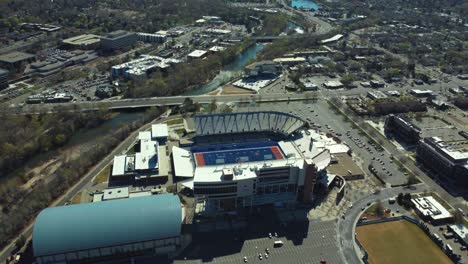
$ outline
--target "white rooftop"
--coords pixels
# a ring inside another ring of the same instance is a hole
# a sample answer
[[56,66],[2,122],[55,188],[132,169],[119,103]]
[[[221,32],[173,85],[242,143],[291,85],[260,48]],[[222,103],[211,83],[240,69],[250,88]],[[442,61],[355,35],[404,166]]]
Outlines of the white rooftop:
[[190,151],[179,147],[174,146],[172,149],[173,159],[174,160],[175,176],[180,177],[193,177],[194,175],[194,163],[192,157],[192,155]]
[[189,54],[188,55],[189,57],[198,58],[202,57],[203,56],[207,53],[207,51],[201,50],[195,50],[193,51]]
[[155,138],[167,138],[169,134],[168,133],[168,128],[167,124],[154,124],[151,129],[152,137]]
[[328,43],[340,40],[343,36],[342,34],[338,34],[332,37],[321,41],[322,44]]
[[411,199],[411,201],[414,205],[416,209],[417,210],[423,215],[429,217],[434,220],[440,220],[452,217],[452,216],[448,210],[446,209],[437,201],[431,196],[426,196],[424,197],[423,197]]
[[125,173],[125,167],[126,159],[126,155],[120,155],[114,157],[112,173],[113,176],[120,175],[124,175]]
[[128,198],[129,196],[129,188],[127,187],[124,187],[120,188],[116,188],[104,189],[103,191],[103,195],[102,199],[103,201],[110,200]]
[[461,239],[463,239],[465,244],[467,244],[468,242],[468,228],[467,228],[462,224],[458,224],[456,225],[450,225],[450,229]]

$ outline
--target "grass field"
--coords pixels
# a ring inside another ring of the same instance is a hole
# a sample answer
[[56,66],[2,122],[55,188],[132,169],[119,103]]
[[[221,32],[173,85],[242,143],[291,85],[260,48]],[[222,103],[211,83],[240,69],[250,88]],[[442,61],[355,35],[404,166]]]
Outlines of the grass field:
[[357,227],[357,237],[359,241],[365,248],[369,255],[369,263],[374,264],[390,264],[397,263],[402,264],[406,263],[410,264],[448,264],[453,263],[437,245],[416,225],[405,220],[395,221],[383,223],[367,225]]
[[109,180],[110,172],[110,165],[108,165],[97,175],[96,176],[93,180],[93,186],[94,186],[101,183],[107,182]]

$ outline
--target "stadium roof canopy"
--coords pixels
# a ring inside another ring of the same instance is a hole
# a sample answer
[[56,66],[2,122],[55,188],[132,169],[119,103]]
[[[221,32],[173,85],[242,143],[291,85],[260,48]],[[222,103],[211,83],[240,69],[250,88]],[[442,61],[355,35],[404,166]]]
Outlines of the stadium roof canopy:
[[37,218],[33,231],[33,249],[35,257],[57,254],[137,242],[155,240],[179,236],[181,230],[182,215],[179,197],[171,194],[162,194],[143,197],[57,207],[48,208],[42,211]]
[[294,132],[298,129],[305,125],[305,121],[293,115],[280,112],[266,111],[264,112],[250,112],[232,113],[220,114],[198,115],[194,117],[194,121],[196,129],[197,136],[201,136],[236,133],[259,132],[274,132],[282,134],[286,136]]

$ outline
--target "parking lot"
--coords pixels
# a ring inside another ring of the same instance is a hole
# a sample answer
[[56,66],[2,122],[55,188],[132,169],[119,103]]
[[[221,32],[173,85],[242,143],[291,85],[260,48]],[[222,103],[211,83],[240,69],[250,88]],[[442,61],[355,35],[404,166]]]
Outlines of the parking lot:
[[[244,257],[246,257],[248,263],[291,263],[300,264],[319,263],[321,259],[325,259],[329,264],[344,263],[339,254],[339,250],[336,237],[336,228],[335,221],[317,222],[319,221],[312,221],[308,223],[308,228],[305,233],[294,228],[285,230],[277,229],[277,238],[274,231],[271,232],[272,237],[270,239],[267,233],[262,237],[240,241],[236,240],[237,236],[235,234],[209,235],[211,234],[203,235],[203,239],[196,237],[194,241],[199,249],[200,257],[191,259],[183,257],[173,263],[202,263],[206,262],[217,263],[245,263]],[[274,247],[274,241],[283,241],[282,247]],[[223,254],[218,252],[226,252],[228,246],[234,251],[229,254]],[[267,247],[269,252],[267,259],[265,255]],[[258,257],[261,253],[262,258]],[[214,257],[208,256],[218,255]]]
[[324,100],[318,100],[315,102],[311,101],[307,102],[283,102],[274,104],[266,103],[238,107],[237,111],[280,111],[296,115],[309,122],[314,129],[321,132],[333,134],[345,142],[356,156],[358,163],[365,172],[369,175],[368,165],[372,165],[381,178],[389,184],[393,185],[406,183],[407,179],[407,175],[395,164],[388,153],[384,151],[374,144],[364,135],[357,129],[353,128],[352,124],[346,121],[342,115],[330,110],[328,103]]

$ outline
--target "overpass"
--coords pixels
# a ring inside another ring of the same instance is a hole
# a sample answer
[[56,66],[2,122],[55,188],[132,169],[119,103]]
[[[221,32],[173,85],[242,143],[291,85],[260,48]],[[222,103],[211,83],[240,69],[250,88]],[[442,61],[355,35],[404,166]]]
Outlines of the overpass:
[[309,93],[301,94],[294,94],[274,93],[272,94],[236,95],[227,95],[209,96],[205,95],[199,96],[183,96],[161,97],[126,99],[91,102],[44,104],[38,104],[19,106],[5,107],[0,110],[1,113],[8,114],[29,114],[50,113],[64,111],[92,111],[105,109],[110,110],[119,110],[145,108],[156,106],[173,106],[182,105],[186,99],[190,99],[194,102],[202,104],[210,103],[214,101],[220,103],[242,103],[286,101],[294,101],[311,99],[317,95]]
[[[212,96],[208,95],[192,96],[182,96],[160,97],[142,98],[115,100],[100,101],[94,102],[77,102],[49,104],[42,104],[18,106],[4,106],[0,109],[0,113],[7,114],[28,114],[51,113],[63,111],[92,111],[105,109],[112,110],[117,110],[146,108],[154,106],[173,106],[182,105],[187,98],[195,102],[203,104],[211,103],[214,100],[219,103],[242,103],[288,101],[298,101],[319,98],[347,96],[355,96],[366,95],[368,91],[372,91],[372,89],[360,87],[359,88],[349,89],[329,90],[321,89],[317,91],[300,93],[274,93],[223,95]],[[408,86],[399,88],[393,87],[386,87],[378,90],[384,92],[392,90],[397,90],[401,92],[408,92],[414,87]],[[444,87],[440,86],[431,86],[430,89],[437,92],[441,91]]]

